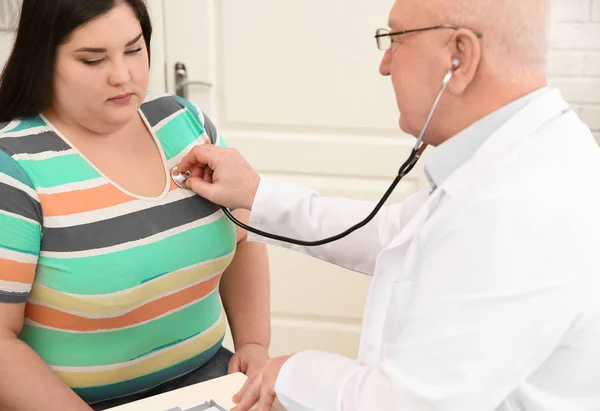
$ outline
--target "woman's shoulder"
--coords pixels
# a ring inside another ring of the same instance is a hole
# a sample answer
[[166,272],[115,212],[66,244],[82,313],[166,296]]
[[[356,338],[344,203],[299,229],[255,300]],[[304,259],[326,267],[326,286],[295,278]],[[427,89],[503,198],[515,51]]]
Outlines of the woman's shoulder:
[[191,101],[177,95],[166,93],[154,93],[148,92],[140,109],[152,127],[160,125],[161,129],[166,123],[173,121],[175,124],[179,116],[186,117],[206,131],[212,143],[216,143],[217,135],[215,127],[211,120],[206,116],[204,112]]
[[40,115],[32,116],[21,118],[5,121],[0,122],[0,135],[3,135],[16,133],[25,134],[29,130],[33,133],[40,127],[46,126],[46,124]]
[[37,136],[50,130],[47,125],[40,116],[32,116],[8,121],[0,122],[0,150],[4,151],[12,155],[25,153],[32,150],[38,150],[41,142]]
[[148,92],[141,106],[141,110],[147,115],[151,116],[154,118],[163,120],[172,116],[179,112],[186,110],[191,112],[198,117],[201,123],[205,122],[204,115],[200,109],[190,101],[177,95],[166,93],[158,93]]

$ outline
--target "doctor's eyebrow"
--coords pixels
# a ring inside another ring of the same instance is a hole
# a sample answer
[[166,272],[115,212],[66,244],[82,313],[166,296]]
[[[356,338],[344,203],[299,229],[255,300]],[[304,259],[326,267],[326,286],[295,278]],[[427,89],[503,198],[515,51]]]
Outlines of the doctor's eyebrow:
[[[78,53],[82,52],[93,53],[104,53],[108,50],[104,48],[99,48],[83,47],[85,48],[80,48],[74,51],[74,52]],[[143,35],[143,33],[138,34],[135,38],[131,40],[126,43],[125,47],[128,47],[134,44],[138,41],[140,40]]]

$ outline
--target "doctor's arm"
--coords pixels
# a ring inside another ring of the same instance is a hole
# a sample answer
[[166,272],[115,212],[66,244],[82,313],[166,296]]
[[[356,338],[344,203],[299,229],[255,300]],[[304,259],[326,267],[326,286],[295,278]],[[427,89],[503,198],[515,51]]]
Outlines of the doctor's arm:
[[[274,389],[282,404],[291,411],[357,411],[367,409],[386,411],[460,411],[469,410],[492,411],[545,361],[571,329],[576,296],[572,295],[574,276],[572,253],[565,259],[565,243],[556,240],[560,228],[527,223],[526,219],[495,218],[481,214],[468,216],[479,223],[460,228],[464,221],[449,222],[448,227],[423,247],[422,251],[426,256],[415,275],[411,300],[405,317],[403,311],[402,291],[392,297],[388,309],[383,341],[372,341],[382,347],[381,362],[370,366],[333,354],[321,352],[305,352],[294,355],[283,364]],[[590,250],[581,250],[582,261]]]
[[[182,160],[178,167],[181,171],[191,170],[194,176],[188,180],[188,187],[200,195],[218,204],[232,208],[242,208],[251,210],[250,226],[278,235],[306,241],[318,240],[341,233],[368,216],[377,204],[369,202],[339,198],[320,197],[314,190],[288,183],[280,182],[259,177],[236,150],[205,145],[196,147]],[[376,256],[400,230],[402,223],[408,219],[405,204],[399,204],[382,208],[370,223],[341,240],[318,247],[304,247],[269,239],[249,233],[249,240],[256,240],[289,248],[355,271],[369,274],[373,273]]]

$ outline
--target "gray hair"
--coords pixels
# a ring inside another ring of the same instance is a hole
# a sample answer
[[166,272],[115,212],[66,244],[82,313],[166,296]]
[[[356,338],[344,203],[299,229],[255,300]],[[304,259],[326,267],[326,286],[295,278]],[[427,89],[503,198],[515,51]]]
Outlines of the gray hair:
[[546,58],[548,47],[548,38],[550,7],[549,0],[438,0],[438,13],[447,22],[478,30],[483,33],[482,44],[482,58],[491,71],[510,78],[525,77],[532,75],[537,75],[545,70]]

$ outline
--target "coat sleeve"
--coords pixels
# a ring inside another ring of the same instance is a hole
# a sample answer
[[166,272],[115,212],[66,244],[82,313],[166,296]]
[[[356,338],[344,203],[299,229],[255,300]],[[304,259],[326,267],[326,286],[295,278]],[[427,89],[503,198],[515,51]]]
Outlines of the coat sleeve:
[[[340,198],[321,197],[315,190],[288,183],[262,178],[252,209],[250,225],[263,231],[300,240],[311,241],[318,240],[341,233],[367,217],[375,207],[376,203]],[[419,192],[404,203],[383,207],[370,223],[341,240],[321,246],[313,247],[306,247],[279,242],[250,233],[248,239],[285,247],[326,261],[357,272],[372,275],[378,253],[391,241],[418,206],[427,196]]]

